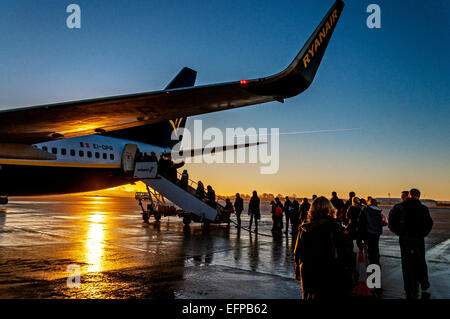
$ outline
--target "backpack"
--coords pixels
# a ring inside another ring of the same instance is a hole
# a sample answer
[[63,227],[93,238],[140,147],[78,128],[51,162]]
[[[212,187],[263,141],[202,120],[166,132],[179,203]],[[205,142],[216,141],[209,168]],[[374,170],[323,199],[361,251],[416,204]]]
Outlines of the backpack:
[[276,216],[282,215],[283,212],[281,207],[279,206],[278,205],[275,209],[275,215],[278,215]]

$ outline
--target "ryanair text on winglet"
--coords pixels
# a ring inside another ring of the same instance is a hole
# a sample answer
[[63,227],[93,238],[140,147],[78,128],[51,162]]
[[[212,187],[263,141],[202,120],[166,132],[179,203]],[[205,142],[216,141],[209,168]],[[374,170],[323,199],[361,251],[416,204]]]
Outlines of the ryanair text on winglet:
[[336,22],[338,18],[338,13],[337,9],[335,9],[329,18],[325,25],[319,33],[319,34],[312,43],[311,48],[308,49],[306,54],[303,57],[303,61],[305,69],[307,69],[308,64],[311,62],[310,57],[313,58],[318,49],[318,48],[322,43],[323,39],[327,36],[331,28]]

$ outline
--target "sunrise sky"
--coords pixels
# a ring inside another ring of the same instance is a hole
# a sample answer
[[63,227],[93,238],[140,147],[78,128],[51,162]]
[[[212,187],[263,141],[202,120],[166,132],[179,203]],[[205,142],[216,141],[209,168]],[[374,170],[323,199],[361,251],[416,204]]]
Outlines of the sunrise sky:
[[[194,119],[203,119],[203,127],[279,128],[281,132],[356,129],[352,130],[280,136],[280,169],[276,175],[260,175],[259,164],[187,164],[191,178],[212,185],[219,194],[250,193],[254,188],[260,192],[290,194],[310,197],[313,193],[328,195],[334,190],[345,198],[351,189],[361,196],[399,197],[401,190],[417,187],[422,191],[423,197],[444,200],[450,200],[450,75],[448,21],[450,14],[450,1],[383,1],[375,1],[381,9],[381,29],[369,29],[366,25],[366,8],[372,1],[347,1],[340,19],[313,83],[307,91],[281,104],[276,102],[188,118],[187,128],[191,128]],[[332,0],[276,1],[112,1],[88,0],[26,2],[13,0],[3,0],[0,7],[0,109],[156,90],[162,89],[183,66],[198,70],[197,85],[261,77],[277,73],[289,64],[332,4]],[[82,28],[74,31],[66,27],[66,6],[76,2],[82,9]]]

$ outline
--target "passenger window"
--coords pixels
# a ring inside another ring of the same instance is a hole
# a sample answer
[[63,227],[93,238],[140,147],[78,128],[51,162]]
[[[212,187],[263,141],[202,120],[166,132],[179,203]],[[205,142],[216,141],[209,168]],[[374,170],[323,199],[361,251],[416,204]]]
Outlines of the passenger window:
[[107,154],[106,153],[102,153],[103,159],[107,160],[105,159],[107,159]]
[[114,154],[110,154],[110,160],[114,160]]
[[88,158],[92,158],[92,153],[93,152],[89,151],[87,153]]
[[58,148],[54,147],[52,149],[52,154],[57,154],[57,149]]
[[74,149],[71,149],[70,151],[70,155],[73,156],[75,156],[76,153]]
[[99,159],[100,157],[100,156],[99,152],[95,152],[95,158]]
[[48,150],[47,146],[43,146],[42,148],[44,151],[48,151]]
[[84,146],[83,142],[80,142],[80,147],[84,147]]
[[79,156],[82,157],[84,157],[84,151],[80,150],[79,152]]
[[62,148],[61,151],[61,155],[66,155],[67,154],[67,150],[64,148]]

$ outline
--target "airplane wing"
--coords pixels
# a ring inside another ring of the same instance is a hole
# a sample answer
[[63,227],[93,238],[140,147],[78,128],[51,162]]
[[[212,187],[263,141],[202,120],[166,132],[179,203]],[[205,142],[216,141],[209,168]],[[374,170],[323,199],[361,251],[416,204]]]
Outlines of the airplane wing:
[[52,140],[105,132],[162,122],[177,118],[197,115],[267,102],[274,101],[282,102],[287,98],[297,95],[307,89],[312,82],[319,65],[342,11],[344,4],[341,0],[337,0],[323,19],[290,65],[283,71],[275,75],[263,78],[218,84],[184,88],[178,88],[152,92],[102,98],[30,107],[0,111],[0,143],[15,143],[32,144]]

